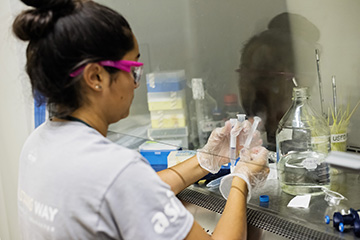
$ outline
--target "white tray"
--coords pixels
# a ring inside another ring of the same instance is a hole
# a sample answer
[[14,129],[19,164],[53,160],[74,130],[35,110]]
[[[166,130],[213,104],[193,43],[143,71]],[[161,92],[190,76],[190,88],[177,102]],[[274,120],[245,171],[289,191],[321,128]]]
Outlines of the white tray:
[[360,170],[360,155],[358,154],[345,152],[331,151],[327,157],[326,156],[325,162],[328,163],[337,167],[349,168],[350,169]]

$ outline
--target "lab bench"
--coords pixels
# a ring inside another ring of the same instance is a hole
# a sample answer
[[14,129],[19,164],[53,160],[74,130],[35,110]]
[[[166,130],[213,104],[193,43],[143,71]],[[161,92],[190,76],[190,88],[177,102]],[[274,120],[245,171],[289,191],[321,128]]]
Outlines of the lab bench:
[[[247,234],[255,234],[249,239],[295,239],[304,240],[309,239],[313,240],[320,239],[349,239],[358,240],[351,229],[346,229],[344,233],[341,233],[333,227],[332,222],[325,224],[324,216],[329,215],[331,219],[334,212],[338,212],[342,208],[348,210],[349,208],[360,209],[360,172],[333,168],[331,172],[331,181],[330,186],[331,190],[338,192],[347,198],[347,201],[342,201],[338,207],[330,206],[324,199],[324,194],[316,196],[312,196],[309,207],[305,209],[287,207],[288,203],[294,196],[282,192],[278,179],[274,178],[266,181],[265,185],[257,191],[252,193],[252,197],[247,206],[247,218],[250,229]],[[193,214],[195,219],[204,229],[210,233],[213,231],[224,209],[226,202],[217,188],[208,188],[203,184],[193,184],[178,194],[178,198],[182,201],[186,208]],[[140,145],[146,141],[146,131],[149,124],[144,124],[141,121],[132,119],[129,123],[137,126],[136,133],[130,132],[126,134],[122,134],[117,128],[116,132],[109,132],[108,137],[111,140],[121,145],[137,150]],[[268,205],[260,204],[259,195],[268,195],[270,200]],[[139,131],[139,125],[144,127]]]
[[[342,208],[348,211],[349,208],[360,209],[360,173],[349,170],[333,169],[331,177],[331,189],[344,195],[347,199],[340,202],[339,206],[329,206],[327,202],[324,198],[324,194],[312,197],[308,208],[293,208],[287,207],[288,203],[294,196],[282,192],[279,181],[275,179],[268,180],[262,188],[257,191],[252,193],[252,197],[247,206],[247,217],[248,225],[256,229],[260,229],[263,233],[273,235],[270,237],[266,237],[259,235],[261,239],[299,239],[303,240],[308,239],[360,239],[355,236],[352,229],[346,229],[345,232],[341,233],[333,227],[333,223],[326,224],[324,220],[325,215],[329,215],[331,219],[334,212]],[[178,194],[178,197],[184,204],[203,228],[210,233],[213,231],[224,209],[226,202],[217,188],[212,189],[200,184],[195,184],[190,186]],[[270,199],[268,205],[260,204],[259,195],[268,195]]]

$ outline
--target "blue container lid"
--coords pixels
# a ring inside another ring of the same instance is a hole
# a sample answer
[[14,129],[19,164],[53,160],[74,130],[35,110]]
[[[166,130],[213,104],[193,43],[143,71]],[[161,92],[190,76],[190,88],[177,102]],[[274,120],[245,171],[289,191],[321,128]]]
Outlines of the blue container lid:
[[328,224],[330,223],[330,218],[327,214],[325,217],[325,223]]
[[157,72],[147,74],[146,77],[147,88],[148,92],[164,92],[179,91],[185,88],[186,84],[185,77],[185,71],[183,70],[179,70],[179,71]]
[[339,226],[339,230],[340,232],[344,232],[345,228],[343,223],[340,223]]
[[261,203],[265,203],[269,202],[269,196],[267,195],[260,195],[260,197],[259,198]]

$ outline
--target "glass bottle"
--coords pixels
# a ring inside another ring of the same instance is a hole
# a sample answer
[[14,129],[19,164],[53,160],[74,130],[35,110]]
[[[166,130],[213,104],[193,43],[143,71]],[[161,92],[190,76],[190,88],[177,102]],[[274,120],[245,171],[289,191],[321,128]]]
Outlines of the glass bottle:
[[324,162],[326,156],[330,150],[330,130],[325,118],[315,112],[310,103],[309,90],[305,86],[304,88],[294,88],[293,91],[292,105],[280,121],[278,127],[276,134],[277,165],[280,184],[283,191],[292,195],[311,194],[315,195],[323,193],[322,188],[329,187],[330,183],[329,168],[328,164]]
[[224,96],[224,107],[223,111],[225,119],[225,120],[229,120],[231,118],[236,118],[236,115],[240,113],[244,113],[243,109],[242,109],[238,103],[238,98],[237,94],[227,94],[225,95]]
[[192,78],[192,85],[193,99],[195,103],[195,108],[194,108],[196,116],[196,128],[198,132],[198,137],[199,141],[198,148],[203,147],[206,143],[213,129],[217,127],[216,123],[213,119],[212,109],[217,109],[217,103],[215,99],[209,94],[207,92],[204,87],[203,80],[202,78]]

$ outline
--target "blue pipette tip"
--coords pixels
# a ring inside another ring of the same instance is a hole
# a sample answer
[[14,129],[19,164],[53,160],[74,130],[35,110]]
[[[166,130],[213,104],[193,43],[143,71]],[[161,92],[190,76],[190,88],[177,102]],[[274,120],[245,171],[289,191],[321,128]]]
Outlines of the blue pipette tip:
[[341,223],[339,225],[339,230],[340,232],[344,232],[344,225],[345,224]]
[[260,203],[268,203],[269,201],[269,196],[267,195],[260,195],[259,200],[260,198]]
[[328,224],[330,223],[330,218],[327,214],[325,217],[325,223]]

